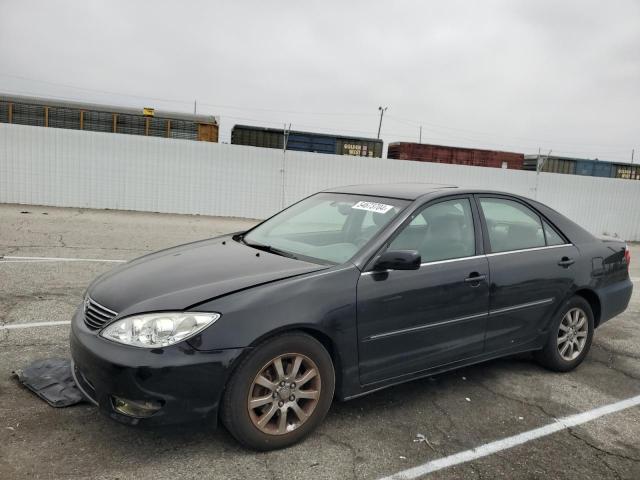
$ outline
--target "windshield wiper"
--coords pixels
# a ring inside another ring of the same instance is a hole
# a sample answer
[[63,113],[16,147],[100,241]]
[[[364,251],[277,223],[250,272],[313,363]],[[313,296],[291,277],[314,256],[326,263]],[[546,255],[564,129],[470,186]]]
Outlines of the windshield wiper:
[[294,259],[298,259],[298,257],[291,253],[274,247],[273,246],[256,243],[248,242],[242,236],[240,239],[244,244],[248,246],[256,249],[265,251],[282,256]]

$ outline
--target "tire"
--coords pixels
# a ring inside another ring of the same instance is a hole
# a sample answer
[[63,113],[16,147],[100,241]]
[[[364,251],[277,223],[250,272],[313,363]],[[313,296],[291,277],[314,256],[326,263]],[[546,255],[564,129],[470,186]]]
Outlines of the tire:
[[588,353],[592,342],[594,331],[594,316],[589,303],[583,297],[575,296],[568,300],[551,325],[548,339],[544,348],[534,353],[535,358],[541,365],[550,370],[560,372],[568,372],[580,365]]
[[228,383],[222,399],[221,418],[223,424],[236,440],[246,447],[260,451],[280,449],[297,443],[317,428],[324,418],[332,402],[335,386],[335,373],[331,357],[323,345],[311,336],[300,332],[291,332],[267,339],[253,348],[234,370]]

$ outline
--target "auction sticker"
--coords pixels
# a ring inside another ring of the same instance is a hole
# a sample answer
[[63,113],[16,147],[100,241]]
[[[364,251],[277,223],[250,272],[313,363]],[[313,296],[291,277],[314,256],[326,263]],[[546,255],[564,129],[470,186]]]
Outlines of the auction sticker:
[[387,212],[393,208],[393,206],[380,203],[370,202],[364,201],[360,201],[354,205],[353,205],[352,209],[364,210],[383,214]]

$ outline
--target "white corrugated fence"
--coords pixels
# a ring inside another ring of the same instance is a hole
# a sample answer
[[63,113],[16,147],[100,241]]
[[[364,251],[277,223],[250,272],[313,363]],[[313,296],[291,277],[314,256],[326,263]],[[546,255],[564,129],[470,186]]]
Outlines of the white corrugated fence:
[[4,124],[0,124],[0,202],[70,207],[99,208],[257,218],[265,218],[291,203],[316,191],[334,186],[361,183],[408,182],[429,182],[501,190],[535,198],[565,214],[597,235],[606,234],[640,242],[640,185],[638,181],[498,169],[287,151],[285,158],[280,150],[180,140]]

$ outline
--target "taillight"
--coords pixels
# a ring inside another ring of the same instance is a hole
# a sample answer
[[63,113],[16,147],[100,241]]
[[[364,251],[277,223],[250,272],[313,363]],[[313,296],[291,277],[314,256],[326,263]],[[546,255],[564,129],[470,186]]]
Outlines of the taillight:
[[624,258],[628,266],[630,265],[631,257],[630,250],[628,245],[625,245],[625,247]]

